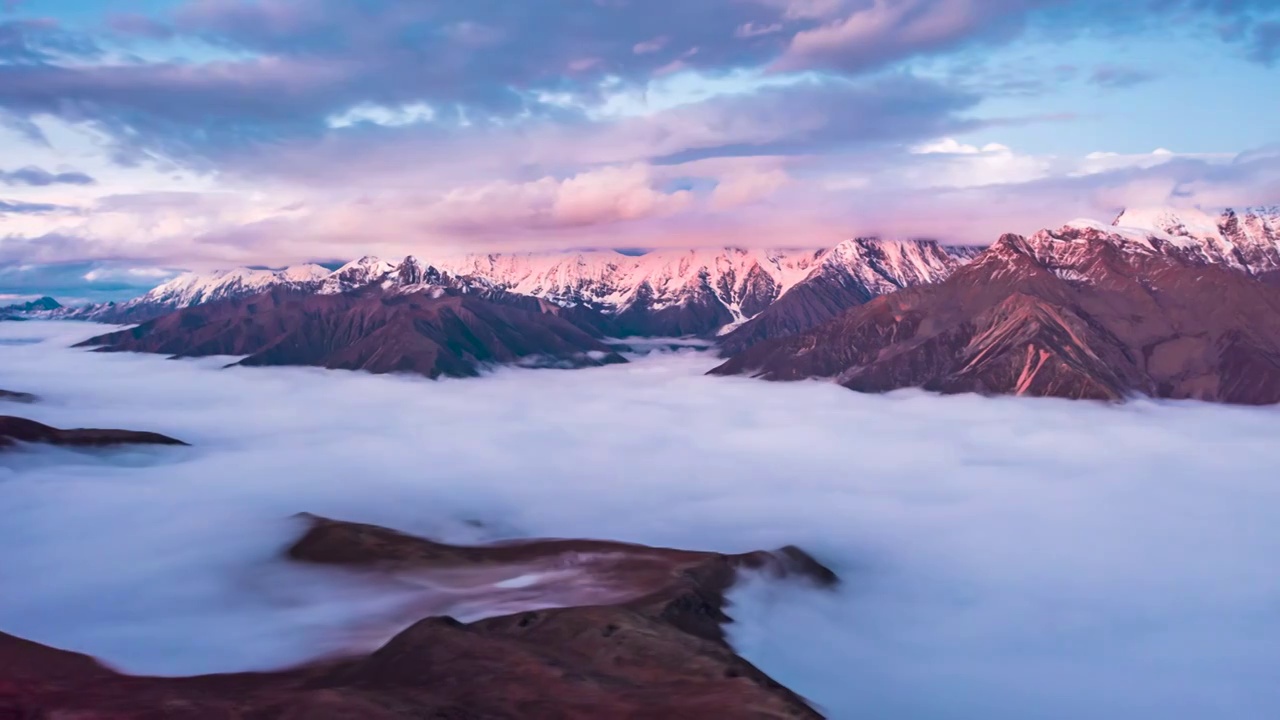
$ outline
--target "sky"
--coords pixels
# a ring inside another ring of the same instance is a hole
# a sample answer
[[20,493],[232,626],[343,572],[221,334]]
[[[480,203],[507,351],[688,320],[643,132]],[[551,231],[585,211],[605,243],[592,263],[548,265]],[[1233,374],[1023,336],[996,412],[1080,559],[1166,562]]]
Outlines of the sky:
[[[102,331],[101,325],[36,321],[0,324],[0,383],[43,397],[20,412],[58,427],[115,427],[160,432],[192,443],[186,448],[138,448],[98,454],[33,448],[0,459],[0,631],[92,655],[131,672],[177,674],[280,668],[350,644],[353,630],[373,648],[426,612],[367,636],[365,625],[396,613],[405,596],[281,562],[281,552],[302,530],[291,516],[304,511],[458,543],[534,537],[590,537],[729,553],[799,545],[843,578],[835,593],[798,584],[748,583],[732,593],[730,639],[750,662],[822,706],[831,719],[1036,720],[1274,720],[1280,713],[1275,661],[1280,638],[1280,584],[1274,582],[1279,540],[1280,409],[1142,400],[1113,404],[1048,399],[940,396],[914,391],[865,396],[826,382],[775,383],[703,375],[718,360],[708,353],[655,354],[620,365],[572,371],[504,369],[478,379],[440,380],[305,368],[225,368],[226,358],[171,360],[159,355],[89,352],[68,346]],[[452,603],[435,593],[439,611],[468,619],[495,611],[463,593]]]
[[851,236],[932,237],[955,243],[985,244],[1004,232],[1031,232],[1085,216],[1105,220],[1124,207],[1173,205],[1214,209],[1280,202],[1280,4],[1268,0],[579,0],[0,0],[0,299],[48,292],[82,298],[128,295],[180,270],[344,261],[366,254],[429,257],[434,252],[726,246],[825,247]]

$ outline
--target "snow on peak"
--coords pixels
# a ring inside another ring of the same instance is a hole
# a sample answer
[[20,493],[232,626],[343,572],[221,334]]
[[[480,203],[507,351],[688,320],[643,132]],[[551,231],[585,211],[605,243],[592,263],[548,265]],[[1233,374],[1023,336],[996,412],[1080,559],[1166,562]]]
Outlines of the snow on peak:
[[882,294],[913,285],[933,283],[946,278],[963,262],[962,254],[953,254],[933,240],[886,240],[878,238],[855,238],[839,244],[823,255],[819,268],[811,276],[832,272],[852,278],[873,294]]
[[1253,275],[1280,269],[1280,214],[1268,214],[1264,208],[1239,212],[1228,210],[1216,215],[1199,209],[1177,209],[1157,207],[1125,209],[1109,225],[1086,219],[1074,220],[1056,231],[1043,230],[1024,240],[1010,244],[1010,249],[1033,257],[1062,277],[1064,272],[1079,281],[1078,272],[1096,258],[1093,248],[1096,243],[1106,243],[1127,254],[1163,256],[1180,262],[1200,265],[1221,264]]
[[309,263],[301,265],[288,267],[278,272],[277,276],[286,282],[303,283],[320,282],[332,272],[326,268],[316,264]]
[[338,294],[367,286],[380,281],[395,270],[395,266],[391,263],[373,256],[365,256],[346,264],[324,279],[318,292],[322,294]]
[[736,316],[758,312],[753,305],[763,293],[771,299],[807,275],[822,252],[815,250],[757,250],[726,248],[722,249],[660,250],[636,256],[606,250],[556,254],[526,253],[471,255],[437,261],[433,266],[456,276],[477,276],[504,290],[539,297],[564,305],[582,304],[615,313],[642,301],[653,308],[668,307],[712,295]]
[[1127,209],[1115,219],[1115,226],[1172,242],[1201,256],[1207,262],[1223,264],[1255,274],[1280,269],[1280,208],[1248,208],[1238,211],[1229,208],[1217,213],[1197,208],[1179,208],[1157,207]]
[[318,265],[304,265],[280,270],[256,269],[243,267],[206,273],[190,272],[178,276],[154,288],[141,298],[131,302],[162,305],[177,308],[186,307],[218,300],[255,294],[282,286],[305,287],[315,284],[329,272]]
[[1113,220],[1113,226],[1185,237],[1216,233],[1220,218],[1198,209],[1177,209],[1166,207],[1151,207],[1147,208],[1126,208]]

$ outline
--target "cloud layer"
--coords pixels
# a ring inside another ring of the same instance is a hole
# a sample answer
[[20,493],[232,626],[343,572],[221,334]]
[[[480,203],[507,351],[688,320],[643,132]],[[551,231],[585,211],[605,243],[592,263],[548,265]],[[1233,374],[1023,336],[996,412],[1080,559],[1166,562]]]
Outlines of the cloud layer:
[[0,630],[96,654],[130,670],[177,673],[243,669],[297,661],[349,639],[360,618],[385,614],[403,597],[362,591],[329,576],[290,570],[273,558],[297,529],[284,519],[302,509],[465,543],[495,537],[587,536],[734,552],[797,542],[848,581],[836,595],[789,586],[747,586],[735,595],[733,639],[751,661],[824,706],[832,717],[1023,718],[1269,718],[1280,710],[1272,676],[1280,625],[1272,567],[1280,543],[1275,410],[1140,401],[1120,407],[1064,401],[941,397],[912,393],[865,397],[823,383],[778,384],[701,376],[714,360],[694,354],[656,356],[625,366],[571,372],[510,370],[483,379],[445,382],[303,369],[220,369],[220,360],[183,361],[67,350],[67,344],[101,329],[68,324],[0,323],[0,384],[47,397],[22,411],[56,425],[127,427],[165,432],[195,443],[189,451],[123,451],[106,457],[48,451],[0,458]]
[[[198,268],[355,257],[359,254],[606,245],[831,245],[849,235],[900,231],[972,243],[1112,209],[1099,200],[1121,182],[1133,183],[1123,194],[1146,194],[1152,162],[1139,156],[1160,147],[1174,148],[1183,179],[1175,200],[1184,204],[1240,204],[1217,179],[1232,173],[1230,158],[1280,140],[1261,120],[1280,109],[1253,90],[1272,81],[1280,8],[1265,0],[734,0],[546,0],[439,3],[331,0],[177,0],[146,12],[64,14],[26,2],[0,17],[0,148],[13,157],[0,172],[6,192],[0,258],[13,263],[117,262]],[[1222,96],[1249,110],[1202,117],[1200,98]],[[964,147],[1004,149],[967,154],[914,152],[950,140]],[[1275,193],[1249,192],[1274,203]]]

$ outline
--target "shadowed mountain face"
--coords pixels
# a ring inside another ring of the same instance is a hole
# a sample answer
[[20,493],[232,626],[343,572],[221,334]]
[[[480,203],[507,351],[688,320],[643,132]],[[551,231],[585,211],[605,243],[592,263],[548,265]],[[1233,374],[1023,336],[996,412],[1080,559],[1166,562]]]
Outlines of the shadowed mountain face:
[[447,617],[428,618],[411,625],[375,651],[282,672],[178,678],[144,678],[119,675],[87,657],[0,634],[0,712],[18,718],[73,717],[83,720],[315,718],[405,719],[410,718],[506,719],[527,718],[821,718],[806,702],[736,655],[723,638],[725,593],[742,569],[802,577],[822,586],[836,583],[835,575],[798,549],[732,555],[664,549],[600,541],[533,541],[477,547],[450,546],[376,527],[308,517],[309,529],[286,553],[293,561],[351,567],[353,583],[398,573],[447,584],[463,573],[469,586],[488,576],[493,593],[531,586],[497,580],[550,570],[578,569],[583,585],[608,585],[617,596],[595,604],[524,612],[463,624]]
[[333,295],[318,295],[281,289],[248,298],[226,300],[183,309],[134,328],[91,338],[83,346],[100,346],[102,350],[151,352],[179,356],[244,355],[241,366],[306,365],[381,373],[404,372],[421,374],[433,378],[475,376],[485,364],[500,363],[578,367],[626,361],[587,332],[559,316],[563,309],[526,298],[504,304],[467,295],[449,295],[438,289],[410,294],[388,294],[377,290]]
[[59,429],[26,419],[12,416],[0,416],[0,450],[13,447],[21,443],[31,443],[75,447],[103,447],[125,445],[186,445],[181,441],[156,433],[106,429]]
[[880,297],[804,334],[755,346],[712,371],[718,374],[749,374],[773,380],[825,377],[857,391],[879,392],[914,386],[945,393],[969,392],[1116,400],[1135,394],[1245,404],[1280,403],[1280,289],[1223,264],[1203,261],[1176,244],[1131,237],[1099,227],[1069,226],[1057,232],[1041,232],[1029,239],[1009,234],[945,282]]

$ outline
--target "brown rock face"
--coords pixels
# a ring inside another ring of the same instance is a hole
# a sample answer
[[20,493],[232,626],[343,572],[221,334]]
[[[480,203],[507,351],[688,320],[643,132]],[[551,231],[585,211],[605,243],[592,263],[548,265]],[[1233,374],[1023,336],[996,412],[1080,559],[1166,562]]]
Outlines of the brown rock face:
[[1202,262],[1174,248],[1152,247],[1100,230],[1068,227],[1056,233],[1042,232],[1031,238],[1009,235],[944,282],[880,297],[804,334],[755,346],[712,371],[717,374],[749,374],[777,381],[824,376],[854,390],[877,393],[912,386],[945,393],[969,392],[1117,400],[1136,394],[1243,404],[1280,403],[1280,289],[1229,267]]
[[374,291],[328,295],[304,294],[288,290],[277,290],[257,296],[216,302],[181,310],[131,329],[99,336],[82,343],[109,351],[140,351],[179,356],[246,355],[239,365],[307,365],[381,373],[410,372],[434,378],[475,376],[486,363],[523,363],[575,367],[625,362],[616,352],[559,315],[563,309],[545,304],[536,309],[515,303],[505,304],[468,295],[421,293],[392,295]]
[[806,702],[736,655],[722,637],[724,594],[741,568],[766,569],[808,577],[821,584],[834,584],[834,574],[797,549],[740,555],[692,552],[597,541],[549,540],[476,547],[449,546],[375,527],[309,517],[310,530],[287,551],[294,560],[362,568],[364,572],[413,572],[435,574],[468,569],[565,563],[591,557],[631,592],[619,602],[527,612],[465,624],[446,618],[429,618],[412,625],[372,654],[281,672],[172,679],[128,677],[114,673],[89,658],[0,634],[0,717],[35,718],[74,717],[80,720],[330,718],[585,719],[608,718],[821,718]]
[[35,443],[74,447],[101,447],[134,444],[161,445],[187,445],[182,441],[156,433],[106,429],[76,429],[62,430],[27,419],[11,416],[0,416],[0,449],[10,448],[19,443]]

